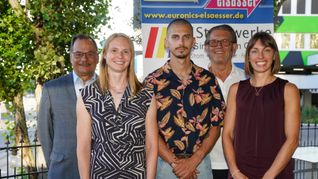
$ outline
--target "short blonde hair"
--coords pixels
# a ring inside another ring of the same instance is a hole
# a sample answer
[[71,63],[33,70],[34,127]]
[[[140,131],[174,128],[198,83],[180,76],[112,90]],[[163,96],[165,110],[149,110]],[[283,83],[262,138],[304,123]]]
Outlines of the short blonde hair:
[[254,46],[259,39],[260,41],[264,46],[272,48],[274,51],[274,55],[273,59],[274,61],[272,64],[271,70],[272,74],[278,73],[280,69],[280,61],[279,52],[275,39],[269,34],[265,32],[257,32],[259,33],[255,33],[251,39],[249,41],[246,49],[245,58],[245,62],[244,67],[246,75],[250,76],[254,74],[253,68],[252,67],[249,61],[249,55],[250,51]]
[[135,73],[134,66],[134,60],[135,56],[134,47],[132,40],[125,34],[121,33],[115,33],[110,36],[109,36],[105,42],[103,49],[101,58],[100,62],[99,77],[99,86],[103,94],[104,93],[109,89],[109,83],[108,85],[109,80],[107,63],[105,57],[109,48],[111,42],[115,39],[119,37],[126,39],[129,44],[130,47],[131,57],[130,63],[128,67],[128,73],[127,79],[128,77],[128,82],[132,91],[132,94],[135,95],[141,90],[142,86],[140,82],[138,80]]

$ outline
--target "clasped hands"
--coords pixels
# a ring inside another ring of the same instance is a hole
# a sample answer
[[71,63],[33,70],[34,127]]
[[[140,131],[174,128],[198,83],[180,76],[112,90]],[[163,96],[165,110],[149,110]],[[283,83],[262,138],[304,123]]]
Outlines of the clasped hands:
[[191,159],[192,158],[180,159],[175,158],[173,162],[171,164],[172,170],[175,175],[180,179],[197,179],[198,177],[199,172],[196,168],[197,164],[196,166]]

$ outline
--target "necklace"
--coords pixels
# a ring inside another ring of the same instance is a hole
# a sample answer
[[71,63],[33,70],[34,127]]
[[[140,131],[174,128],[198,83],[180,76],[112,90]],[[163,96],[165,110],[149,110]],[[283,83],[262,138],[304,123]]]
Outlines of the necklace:
[[[259,96],[261,91],[264,87],[265,86],[270,83],[271,83],[273,79],[271,78],[267,79],[266,79],[263,85],[259,87],[256,87],[256,83],[254,83],[254,85],[251,83],[255,91],[255,96]],[[258,88],[260,89],[257,89]]]
[[255,91],[255,95],[258,96],[259,96],[260,93],[264,86],[263,86],[258,89],[254,86]]

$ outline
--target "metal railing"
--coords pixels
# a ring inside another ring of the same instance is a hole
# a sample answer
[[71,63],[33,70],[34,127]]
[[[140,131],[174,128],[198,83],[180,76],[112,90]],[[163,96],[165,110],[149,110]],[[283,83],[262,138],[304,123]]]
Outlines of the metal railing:
[[301,126],[300,130],[299,145],[300,147],[309,146],[318,146],[318,123],[306,123],[308,124],[302,123]]
[[[37,136],[33,141],[33,145],[25,145],[22,140],[18,146],[10,146],[9,138],[8,136],[6,140],[5,147],[0,147],[0,151],[5,153],[5,160],[6,165],[3,170],[0,166],[0,178],[19,178],[23,179],[28,178],[37,178],[42,179],[46,177],[48,171],[44,166],[44,164],[37,165],[38,151],[39,147],[42,146],[38,143]],[[301,124],[300,136],[299,141],[299,147],[307,147],[311,146],[314,147],[318,147],[318,123],[311,124]],[[299,160],[295,160],[295,166],[294,170],[295,174],[295,179],[307,179],[318,178],[318,169],[317,163],[310,163],[305,161]],[[24,165],[24,162],[21,156],[23,155],[25,148],[31,148],[33,152],[35,161],[35,167],[31,168]],[[20,162],[19,166],[11,167],[10,165],[12,162],[10,158],[13,155],[9,153],[16,150],[20,151],[19,152],[20,158]],[[1,175],[4,170],[7,175]]]
[[[5,146],[0,148],[0,152],[5,155],[5,159],[1,159],[2,163],[6,163],[0,169],[0,179],[4,178],[33,179],[42,179],[46,178],[47,173],[47,169],[44,166],[44,164],[38,164],[38,150],[41,145],[39,144],[36,135],[31,145],[25,145],[24,141],[20,141],[18,145],[14,146],[13,147],[10,143],[9,136],[7,136],[6,139]],[[31,149],[34,157],[34,167],[27,166],[24,161],[22,156],[23,156],[26,149]],[[15,165],[12,164],[15,163]]]
[[[313,148],[318,147],[318,124],[316,123],[309,123],[303,124],[305,123],[301,124],[301,125],[299,141],[299,147],[304,147]],[[294,177],[296,179],[318,179],[318,163],[314,163],[302,160],[296,159],[295,158]]]

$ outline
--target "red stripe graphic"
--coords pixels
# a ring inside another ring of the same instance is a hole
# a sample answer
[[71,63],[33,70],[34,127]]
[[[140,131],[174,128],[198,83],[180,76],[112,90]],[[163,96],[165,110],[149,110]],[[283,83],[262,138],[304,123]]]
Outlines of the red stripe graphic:
[[149,35],[148,41],[145,54],[145,58],[152,58],[153,54],[156,41],[157,33],[158,35],[158,29],[160,28],[156,27],[151,27],[151,29]]

